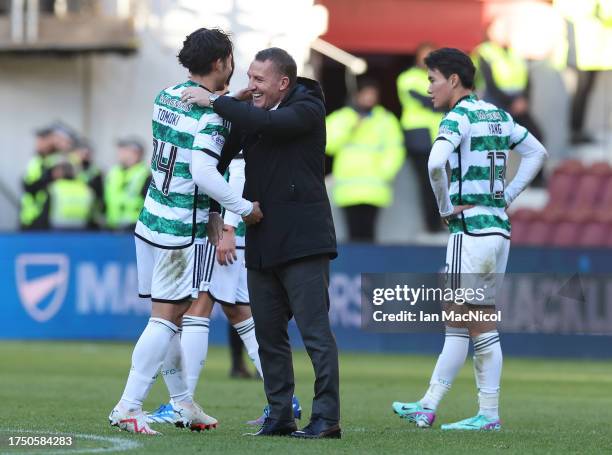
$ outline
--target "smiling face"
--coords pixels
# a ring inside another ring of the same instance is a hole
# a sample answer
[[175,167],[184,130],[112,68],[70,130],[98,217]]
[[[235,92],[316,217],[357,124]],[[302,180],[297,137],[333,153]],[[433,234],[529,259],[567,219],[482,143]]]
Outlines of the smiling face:
[[428,79],[430,83],[428,88],[428,92],[431,97],[434,108],[450,108],[451,101],[453,93],[453,84],[452,79],[457,77],[456,73],[447,78],[437,69],[428,69]]
[[275,64],[272,60],[259,61],[255,59],[251,64],[247,73],[249,80],[249,87],[252,91],[252,99],[253,105],[260,108],[269,109],[279,103],[287,92],[289,87],[289,78],[279,72]]

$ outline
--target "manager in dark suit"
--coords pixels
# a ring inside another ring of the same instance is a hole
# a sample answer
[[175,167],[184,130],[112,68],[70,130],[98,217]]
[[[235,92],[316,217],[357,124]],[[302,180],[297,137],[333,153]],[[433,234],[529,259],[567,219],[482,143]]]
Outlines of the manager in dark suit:
[[[289,435],[306,438],[340,437],[339,414],[339,379],[337,347],[329,322],[329,261],[337,256],[334,225],[324,182],[324,163],[326,139],[324,96],[317,81],[297,77],[296,63],[288,53],[278,47],[259,51],[248,70],[249,86],[234,97],[213,95],[199,88],[183,91],[183,100],[205,106],[212,106],[215,112],[232,123],[232,137],[239,135],[246,162],[244,198],[260,202],[264,217],[260,224],[248,226],[246,233],[246,265],[248,269],[248,286],[263,372],[265,389],[272,412],[256,435]],[[293,315],[315,370],[315,392],[310,423],[300,431],[296,431],[292,408],[294,377],[287,325]],[[226,162],[232,157],[223,156]]]

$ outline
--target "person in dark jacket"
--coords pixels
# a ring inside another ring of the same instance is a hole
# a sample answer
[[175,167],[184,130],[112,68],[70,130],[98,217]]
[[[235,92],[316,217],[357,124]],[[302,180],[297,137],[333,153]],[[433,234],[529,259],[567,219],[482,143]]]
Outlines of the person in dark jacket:
[[[338,353],[328,316],[329,261],[337,256],[335,233],[330,205],[324,183],[324,165],[326,138],[324,97],[319,84],[312,80],[296,77],[296,63],[283,49],[271,48],[259,52],[248,69],[249,86],[232,97],[215,95],[196,87],[183,91],[183,101],[211,107],[221,116],[232,123],[232,136],[240,135],[239,145],[230,156],[221,157],[226,162],[242,148],[246,162],[246,180],[244,196],[260,202],[264,217],[258,225],[247,226],[246,235],[246,265],[248,269],[248,285],[264,377],[265,390],[271,409],[270,415],[256,435],[289,435],[305,438],[340,438]],[[315,370],[315,392],[310,423],[301,431],[297,431],[292,410],[294,380],[291,351],[287,330],[288,321],[294,316]]]

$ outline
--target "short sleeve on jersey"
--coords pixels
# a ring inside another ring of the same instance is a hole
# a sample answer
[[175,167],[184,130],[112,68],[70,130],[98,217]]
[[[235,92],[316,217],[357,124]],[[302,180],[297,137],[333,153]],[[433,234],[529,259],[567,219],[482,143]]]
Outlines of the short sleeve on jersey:
[[455,111],[456,110],[451,110],[442,120],[439,126],[438,136],[437,136],[436,140],[448,140],[455,148],[459,147],[462,137],[468,136],[470,125],[466,116]]
[[229,134],[229,128],[227,122],[224,122],[222,118],[215,114],[211,115],[205,114],[200,120],[198,124],[198,130],[194,138],[193,149],[196,150],[202,150],[217,159],[220,158],[222,149]]

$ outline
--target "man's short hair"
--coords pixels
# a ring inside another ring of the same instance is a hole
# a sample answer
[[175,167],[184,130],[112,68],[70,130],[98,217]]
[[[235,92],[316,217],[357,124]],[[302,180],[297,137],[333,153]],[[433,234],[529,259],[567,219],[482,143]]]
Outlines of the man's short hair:
[[181,65],[188,69],[190,73],[201,76],[205,76],[211,72],[215,61],[219,59],[225,59],[233,54],[233,45],[228,35],[220,29],[212,29],[200,28],[186,37],[181,50],[178,55],[178,59]]
[[372,77],[370,76],[363,76],[358,78],[357,79],[356,83],[357,89],[357,91],[360,91],[366,88],[373,88],[380,92],[380,85],[378,81]]
[[255,57],[256,61],[264,62],[267,60],[271,60],[280,74],[289,78],[290,86],[294,85],[297,79],[297,66],[295,61],[291,55],[284,50],[276,47],[265,49],[258,52]]
[[45,126],[39,128],[35,130],[35,136],[42,138],[50,136],[54,131],[52,127],[50,126]]
[[141,155],[143,155],[145,150],[142,141],[135,137],[127,137],[119,139],[116,143],[118,147],[125,148],[123,147],[131,148],[137,151]]
[[432,70],[439,70],[447,79],[453,74],[457,74],[463,87],[469,89],[473,89],[474,85],[475,67],[470,57],[460,50],[453,48],[442,48],[431,52],[425,59],[425,63],[428,68]]

